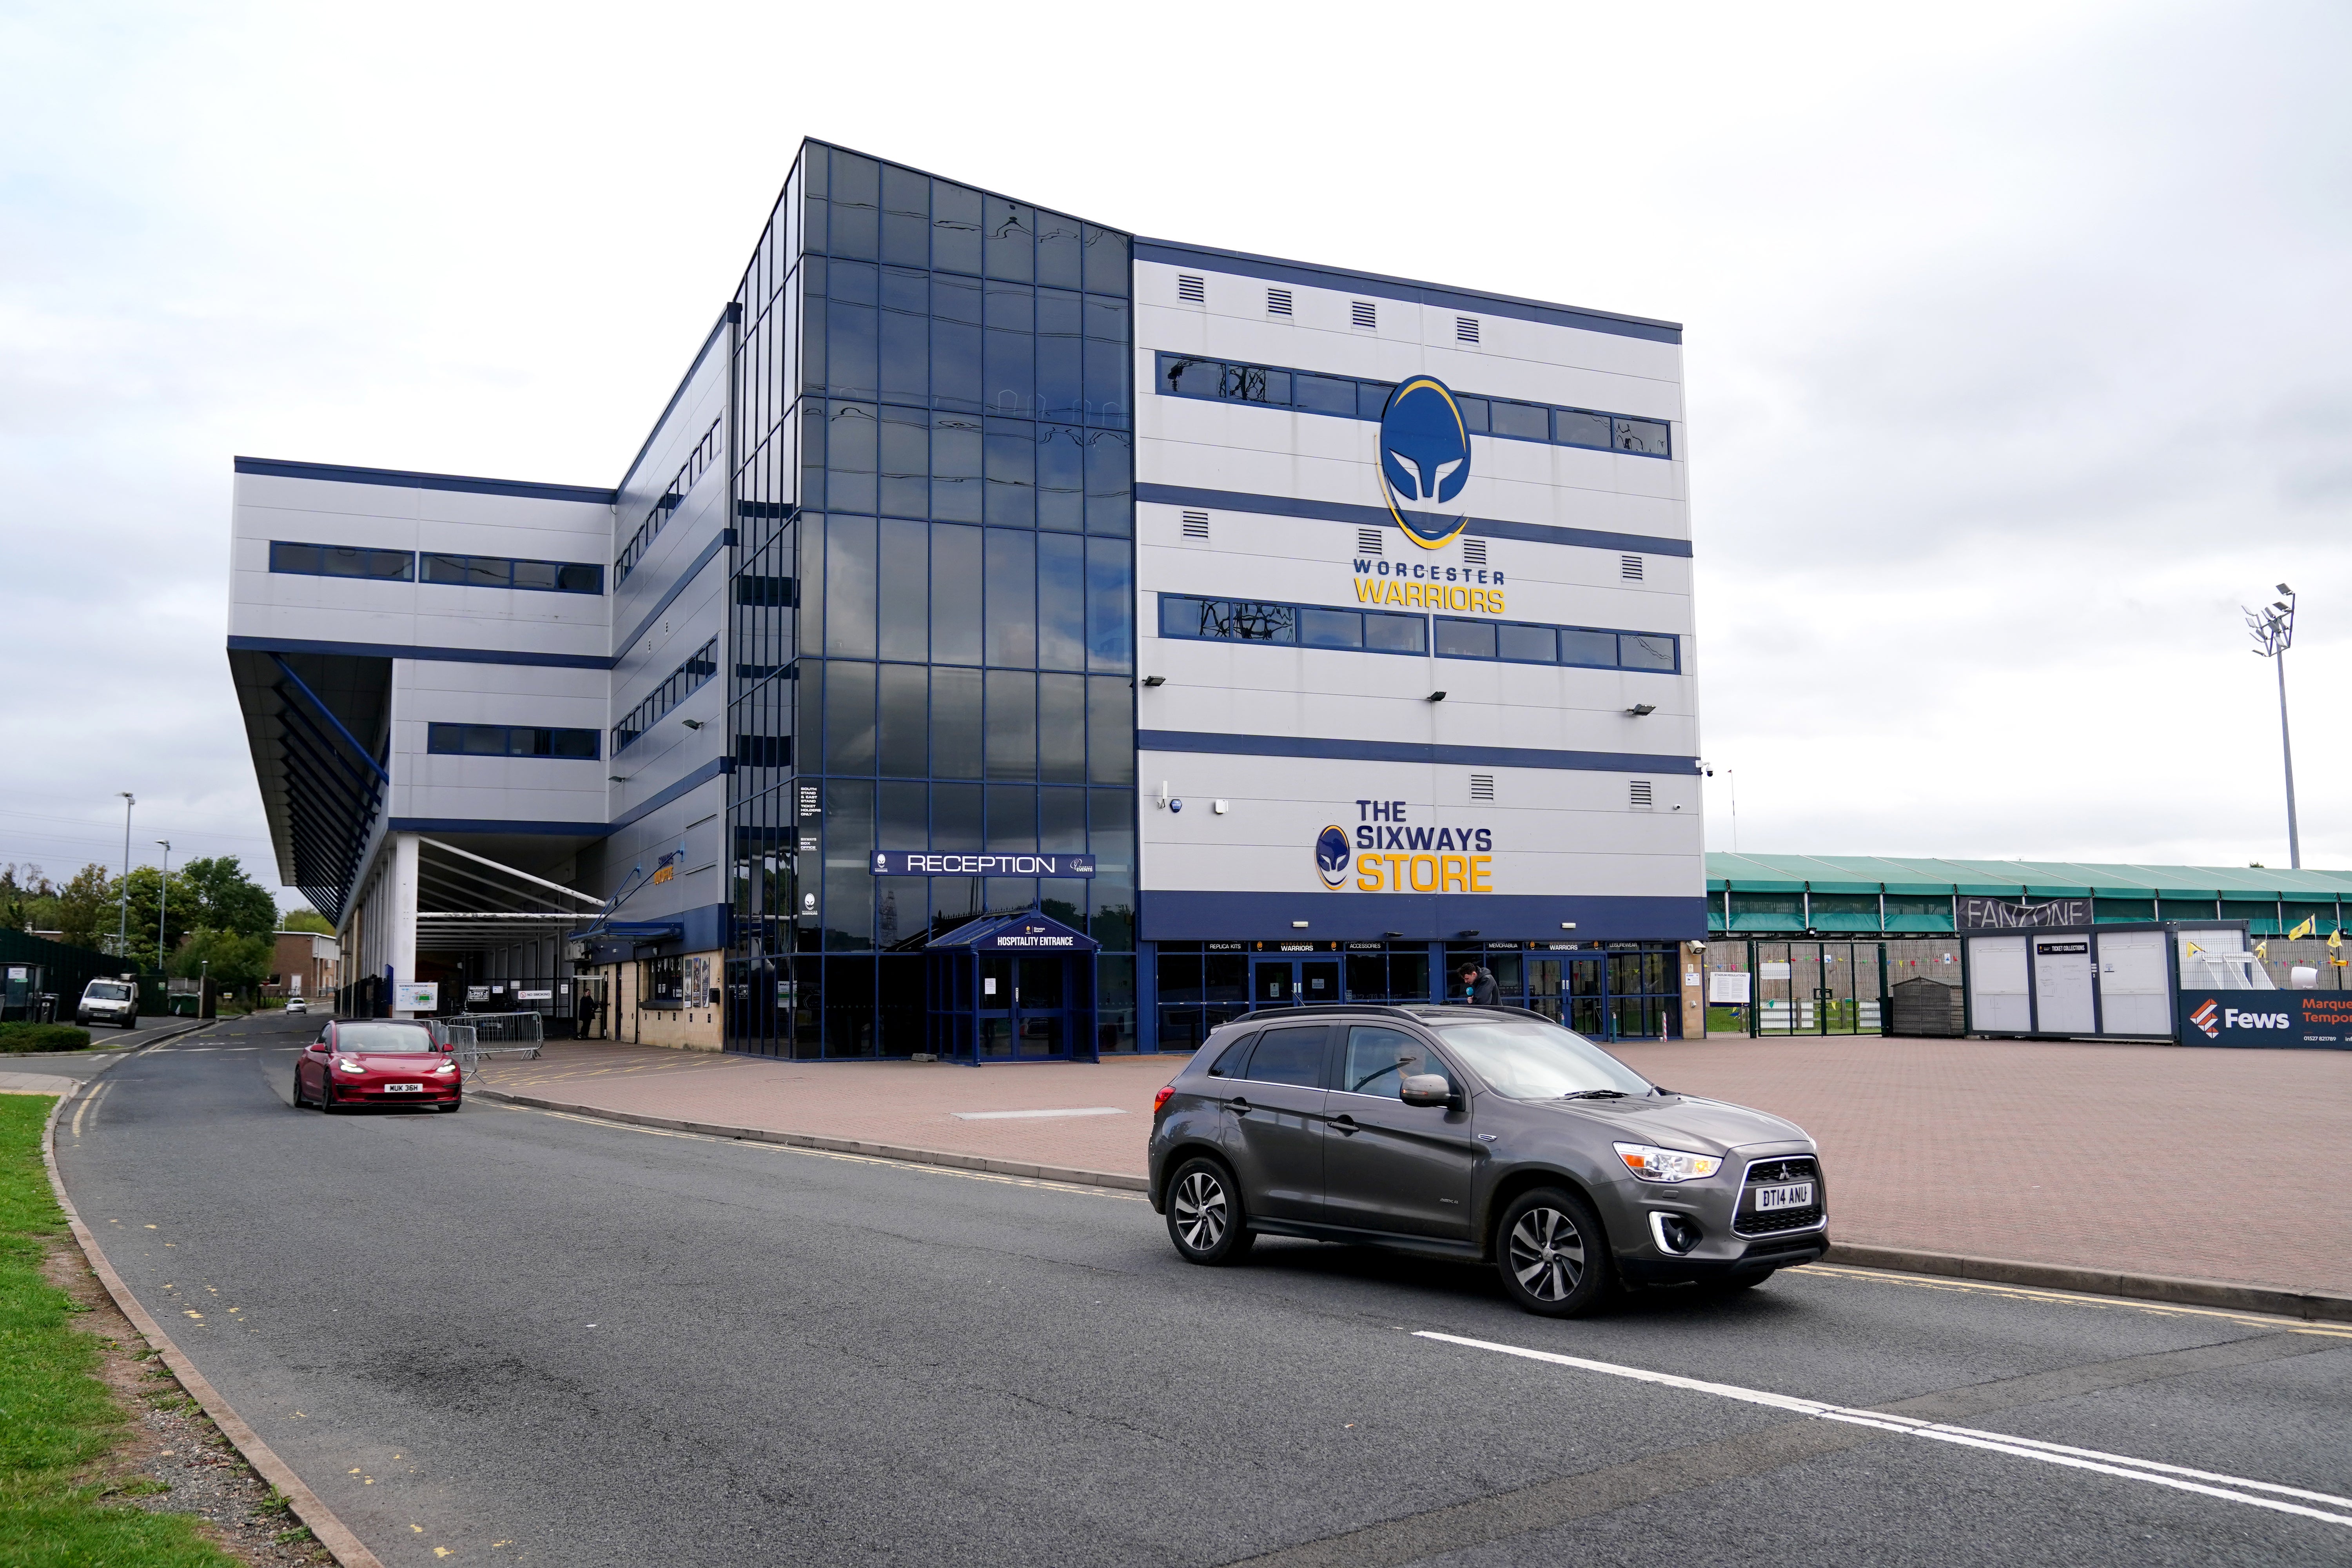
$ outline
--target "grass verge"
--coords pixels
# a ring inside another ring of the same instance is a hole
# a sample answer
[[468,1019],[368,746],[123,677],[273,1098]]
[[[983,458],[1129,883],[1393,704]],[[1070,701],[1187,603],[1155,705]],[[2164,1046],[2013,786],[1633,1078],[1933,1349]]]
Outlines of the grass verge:
[[206,1542],[187,1517],[109,1503],[96,1471],[122,1436],[127,1419],[108,1388],[94,1375],[100,1357],[97,1339],[76,1326],[77,1303],[42,1274],[46,1248],[68,1230],[40,1156],[41,1131],[53,1099],[42,1096],[0,1095],[0,1561],[16,1568],[234,1568],[235,1561]]

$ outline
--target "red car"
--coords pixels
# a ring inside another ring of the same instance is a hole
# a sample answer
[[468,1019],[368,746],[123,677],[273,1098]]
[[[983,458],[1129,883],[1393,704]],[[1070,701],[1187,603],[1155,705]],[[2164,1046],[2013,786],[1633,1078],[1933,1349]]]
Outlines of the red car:
[[423,1021],[361,1019],[330,1021],[320,1039],[310,1045],[295,1066],[294,1103],[299,1108],[314,1104],[329,1113],[355,1106],[423,1104],[454,1113],[462,1104],[462,1073],[456,1059],[432,1026]]

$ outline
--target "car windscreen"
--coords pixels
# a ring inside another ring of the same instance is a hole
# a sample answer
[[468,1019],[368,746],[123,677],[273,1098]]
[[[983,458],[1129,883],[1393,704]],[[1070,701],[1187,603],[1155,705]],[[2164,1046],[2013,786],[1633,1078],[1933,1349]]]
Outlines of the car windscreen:
[[1438,1037],[1450,1051],[1497,1093],[1518,1100],[1551,1099],[1580,1091],[1614,1090],[1629,1096],[1647,1095],[1653,1088],[1646,1079],[1581,1037],[1563,1027],[1534,1019],[1477,1016],[1437,1025]]
[[89,984],[85,992],[85,1000],[120,1001],[129,1000],[131,987],[122,983],[94,982]]
[[429,1030],[422,1025],[384,1022],[357,1022],[340,1025],[335,1031],[334,1048],[345,1052],[377,1054],[402,1054],[430,1053],[436,1049]]

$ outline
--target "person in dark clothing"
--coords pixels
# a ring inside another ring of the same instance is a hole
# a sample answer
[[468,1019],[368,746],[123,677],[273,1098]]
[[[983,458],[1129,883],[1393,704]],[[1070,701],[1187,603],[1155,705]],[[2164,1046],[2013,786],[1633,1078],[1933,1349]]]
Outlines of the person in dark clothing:
[[1491,972],[1474,963],[1465,963],[1461,972],[1461,979],[1465,994],[1465,1000],[1471,1005],[1498,1005],[1500,1001],[1498,988]]

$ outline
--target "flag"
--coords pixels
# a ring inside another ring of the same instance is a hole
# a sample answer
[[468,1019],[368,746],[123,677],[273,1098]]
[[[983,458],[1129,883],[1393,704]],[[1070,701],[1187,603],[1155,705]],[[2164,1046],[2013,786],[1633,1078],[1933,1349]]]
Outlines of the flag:
[[2326,946],[2331,950],[2339,950],[2342,945],[2342,935],[2340,927],[2331,932],[2330,936],[2326,941]]
[[2287,933],[2287,940],[2292,941],[2315,935],[2315,915],[2307,917],[2299,924]]
[[2266,942],[2257,942],[2254,947],[2254,952],[2257,958],[2264,962],[2268,962],[2267,946]]

